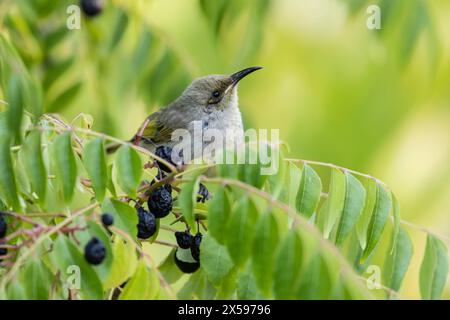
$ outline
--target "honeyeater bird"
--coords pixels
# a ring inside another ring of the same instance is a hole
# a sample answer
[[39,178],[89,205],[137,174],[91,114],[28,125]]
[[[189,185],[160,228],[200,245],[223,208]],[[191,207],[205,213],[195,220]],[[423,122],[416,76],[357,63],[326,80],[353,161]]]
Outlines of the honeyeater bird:
[[[228,139],[243,135],[243,124],[241,114],[238,105],[238,99],[237,86],[239,81],[251,73],[263,67],[256,66],[244,69],[230,75],[209,75],[195,79],[178,98],[168,105],[153,113],[145,120],[131,141],[150,151],[154,152],[163,147],[171,148],[180,141],[172,140],[172,133],[178,129],[184,129],[191,134],[192,141],[203,139],[194,130],[194,123],[201,123],[202,129],[215,129],[221,132]],[[110,145],[107,150],[111,152],[117,149],[118,145]],[[200,145],[205,146],[204,141],[195,141]]]

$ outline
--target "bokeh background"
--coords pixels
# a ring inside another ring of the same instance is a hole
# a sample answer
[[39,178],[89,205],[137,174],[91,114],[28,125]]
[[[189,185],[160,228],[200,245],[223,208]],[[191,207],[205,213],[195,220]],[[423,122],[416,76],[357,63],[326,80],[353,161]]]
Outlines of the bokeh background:
[[[265,67],[240,84],[240,104],[246,127],[280,129],[281,138],[289,145],[291,157],[330,162],[376,176],[387,183],[397,193],[402,209],[402,218],[450,237],[450,2],[446,0],[216,0],[105,0],[104,12],[92,19],[81,14],[80,30],[67,30],[68,6],[79,1],[21,0],[0,0],[0,32],[12,41],[35,78],[42,84],[45,112],[59,112],[70,121],[81,113],[92,114],[93,128],[125,139],[133,134],[146,115],[169,102],[180,93],[194,77],[214,73],[230,73],[249,66],[260,65]],[[425,245],[426,233],[409,227],[415,252],[401,292],[403,298],[419,298],[418,274]],[[367,7],[375,3],[381,7],[381,30],[370,30],[366,27]],[[443,297],[450,299],[450,279]]]

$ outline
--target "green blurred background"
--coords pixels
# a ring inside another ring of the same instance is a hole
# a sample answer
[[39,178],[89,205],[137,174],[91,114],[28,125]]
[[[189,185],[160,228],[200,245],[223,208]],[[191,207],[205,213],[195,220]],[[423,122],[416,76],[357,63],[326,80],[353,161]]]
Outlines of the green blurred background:
[[[391,186],[401,202],[402,218],[450,237],[450,2],[446,0],[249,0],[162,0],[108,1],[102,14],[94,18],[82,17],[80,30],[67,31],[67,6],[78,1],[2,0],[0,4],[0,30],[16,47],[33,75],[42,83],[44,107],[47,112],[58,112],[70,120],[81,112],[91,114],[94,120],[93,128],[126,139],[133,134],[146,115],[169,102],[195,77],[213,73],[230,73],[251,65],[260,65],[265,67],[240,84],[240,104],[247,128],[279,128],[281,137],[291,148],[291,157],[330,162],[376,176]],[[426,233],[409,228],[414,244],[415,253],[401,293],[403,298],[419,298],[418,275],[425,244]],[[370,30],[366,27],[367,7],[371,4],[380,4],[382,30]],[[443,298],[450,299],[450,282],[449,278]]]

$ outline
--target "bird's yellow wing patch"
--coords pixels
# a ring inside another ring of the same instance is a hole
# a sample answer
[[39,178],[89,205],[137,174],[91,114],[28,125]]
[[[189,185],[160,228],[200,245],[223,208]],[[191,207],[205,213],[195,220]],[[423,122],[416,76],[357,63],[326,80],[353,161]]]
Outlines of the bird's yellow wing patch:
[[147,124],[143,131],[142,136],[146,139],[150,140],[156,143],[170,141],[173,130],[172,128],[163,125],[159,123],[156,119],[151,119]]

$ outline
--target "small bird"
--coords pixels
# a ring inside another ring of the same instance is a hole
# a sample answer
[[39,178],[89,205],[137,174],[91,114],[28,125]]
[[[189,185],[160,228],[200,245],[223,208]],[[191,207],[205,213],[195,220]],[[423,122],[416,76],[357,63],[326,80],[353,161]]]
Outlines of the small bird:
[[[243,136],[243,123],[238,104],[237,84],[246,76],[262,67],[257,66],[244,69],[230,75],[210,75],[195,79],[175,101],[148,116],[138,131],[130,141],[150,151],[154,152],[162,147],[171,148],[180,141],[172,140],[172,133],[178,129],[184,129],[191,134],[192,143],[198,142],[203,148],[207,145],[202,141],[196,141],[204,138],[194,133],[194,122],[200,122],[203,130],[210,129],[215,129],[221,132],[223,136],[227,138],[227,142],[234,137]],[[114,151],[118,146],[113,145],[108,148],[109,152]]]

